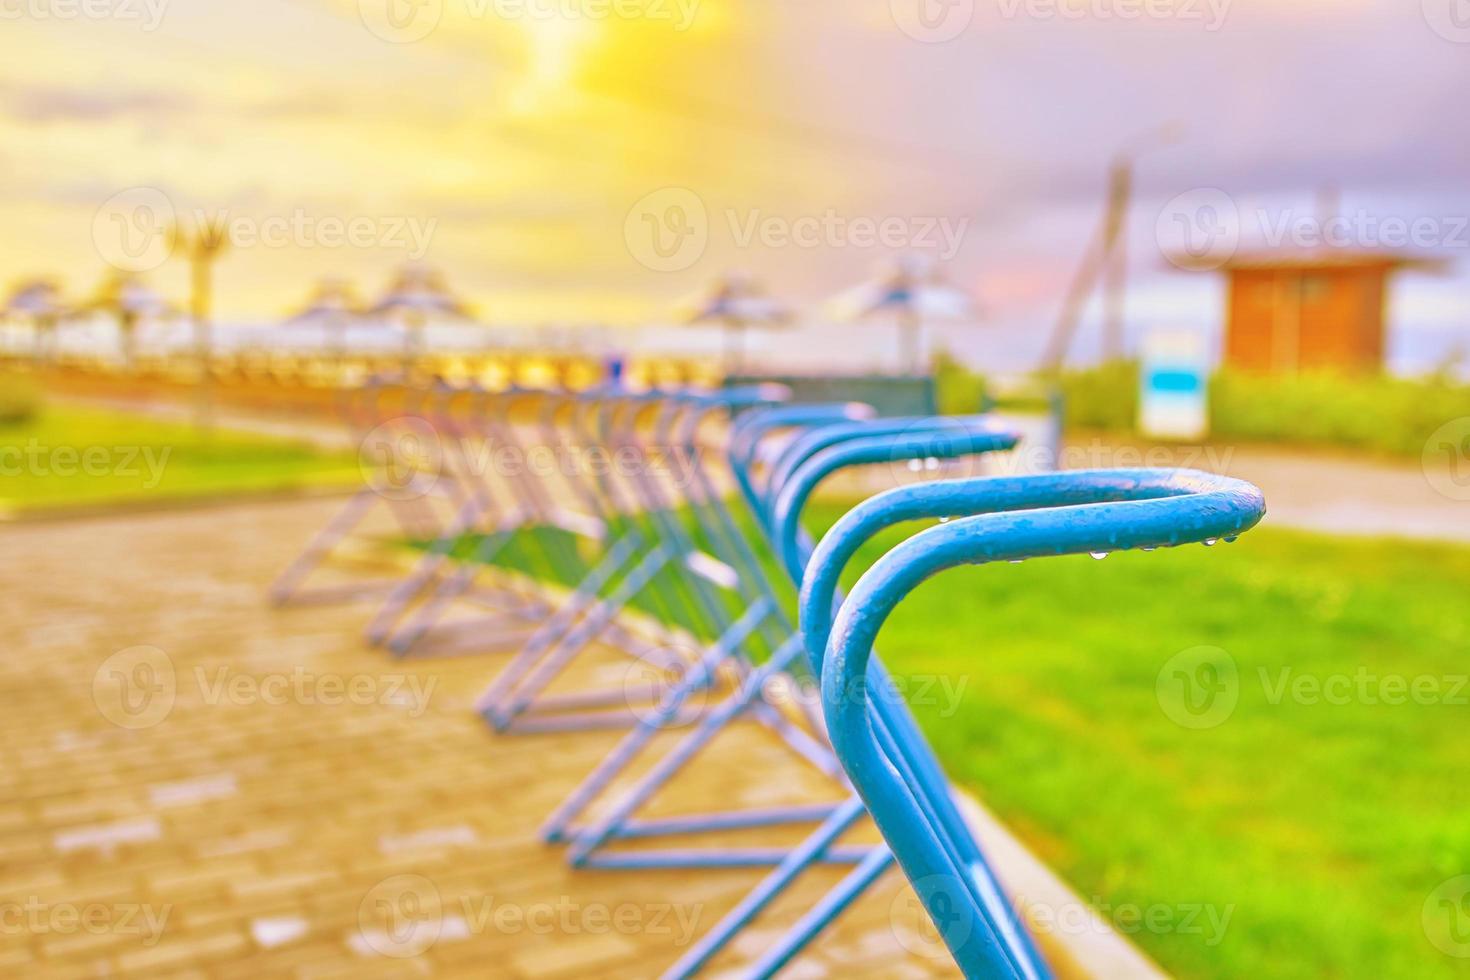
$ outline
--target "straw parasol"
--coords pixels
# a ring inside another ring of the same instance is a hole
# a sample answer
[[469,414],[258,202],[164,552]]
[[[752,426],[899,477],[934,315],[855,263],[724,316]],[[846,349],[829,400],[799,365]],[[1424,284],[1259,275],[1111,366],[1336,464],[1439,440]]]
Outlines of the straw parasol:
[[340,358],[346,353],[346,332],[353,322],[361,320],[365,313],[365,307],[352,282],[339,277],[323,277],[317,283],[304,305],[288,317],[283,325],[288,327],[303,326],[320,326],[328,332],[331,353]]
[[21,282],[12,291],[3,308],[3,315],[7,317],[20,317],[29,321],[34,332],[34,354],[38,359],[50,353],[54,345],[54,334],[61,320],[72,312],[64,300],[59,285],[51,279],[34,279]]
[[143,321],[173,314],[173,309],[162,297],[135,274],[114,269],[107,277],[93,296],[83,306],[83,310],[109,313],[118,323],[120,344],[125,363],[131,367],[135,361],[137,328]]
[[431,320],[444,319],[468,321],[473,315],[468,306],[451,292],[438,271],[423,266],[406,266],[397,273],[386,291],[366,312],[369,316],[385,317],[405,328],[405,360],[411,361],[423,352],[426,327]]
[[973,300],[967,293],[944,280],[934,263],[923,255],[902,256],[881,268],[876,276],[838,295],[830,303],[832,314],[839,320],[855,322],[891,316],[897,319],[900,330],[904,371],[915,374],[920,370],[920,339],[924,323],[931,320],[959,320],[976,315]]
[[681,305],[684,323],[692,324],[718,323],[723,326],[725,334],[725,370],[727,374],[738,373],[745,365],[745,331],[752,326],[769,327],[787,325],[791,319],[790,310],[767,295],[762,285],[745,273],[733,273],[715,279],[697,296]]

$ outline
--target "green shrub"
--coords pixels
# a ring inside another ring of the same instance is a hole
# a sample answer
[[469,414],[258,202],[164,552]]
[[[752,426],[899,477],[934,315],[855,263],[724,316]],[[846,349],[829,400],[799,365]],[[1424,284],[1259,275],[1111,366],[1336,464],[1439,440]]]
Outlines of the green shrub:
[[934,358],[935,395],[938,411],[945,415],[957,415],[972,414],[981,411],[986,396],[987,385],[984,377],[966,367],[946,351],[938,351]]
[[1348,377],[1331,373],[1304,374],[1294,378],[1254,375],[1225,371],[1213,377],[1210,389],[1212,429],[1216,437],[1254,441],[1337,446],[1401,455],[1419,455],[1429,434],[1447,421],[1470,414],[1470,387],[1440,375],[1420,380],[1384,376]]
[[1069,428],[1100,429],[1114,431],[1131,431],[1135,429],[1138,410],[1139,366],[1135,361],[1115,361],[1084,370],[1064,373],[1059,381],[1065,401],[1065,425]]
[[[1470,386],[1442,372],[1421,379],[1384,376],[1350,376],[1328,372],[1306,373],[1298,376],[1262,375],[1223,370],[1213,375],[1209,386],[1211,434],[1214,439],[1346,448],[1396,455],[1419,455],[1428,436],[1445,421],[1470,415]],[[1140,373],[1136,362],[1116,362],[1063,375],[1067,427],[1135,433]]]

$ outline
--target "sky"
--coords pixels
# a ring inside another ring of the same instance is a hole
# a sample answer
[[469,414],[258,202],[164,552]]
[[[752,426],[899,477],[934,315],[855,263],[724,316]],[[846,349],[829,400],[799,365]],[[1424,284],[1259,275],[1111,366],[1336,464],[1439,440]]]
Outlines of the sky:
[[920,252],[974,296],[998,336],[1044,337],[1101,218],[1108,167],[1121,151],[1135,152],[1135,195],[1127,226],[1130,325],[1219,322],[1219,282],[1169,263],[1189,234],[1224,229],[1237,248],[1299,243],[1321,212],[1320,191],[1333,186],[1346,246],[1398,246],[1450,260],[1445,273],[1402,277],[1391,307],[1399,329],[1444,343],[1470,342],[1469,173],[1470,1],[1456,0],[250,0],[0,0],[0,279],[53,275],[74,295],[91,291],[113,265],[139,270],[166,295],[184,299],[188,266],[166,250],[169,225],[227,227],[233,245],[216,267],[219,317],[271,321],[299,305],[319,276],[347,276],[371,296],[405,262],[435,266],[487,321],[634,324],[667,319],[680,299],[732,269],[755,275],[780,297],[808,310],[901,253]]

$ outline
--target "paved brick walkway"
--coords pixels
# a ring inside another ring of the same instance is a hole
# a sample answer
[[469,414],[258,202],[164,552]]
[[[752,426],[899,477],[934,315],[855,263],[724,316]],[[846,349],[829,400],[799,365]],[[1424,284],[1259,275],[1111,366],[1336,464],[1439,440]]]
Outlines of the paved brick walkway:
[[[271,610],[263,597],[271,577],[339,501],[315,500],[5,527],[0,605],[10,647],[1,665],[0,976],[374,977],[378,976],[639,977],[655,975],[761,877],[759,872],[573,872],[533,835],[539,820],[609,746],[609,735],[493,737],[469,708],[500,660],[495,655],[395,662],[360,641],[363,606]],[[927,947],[907,926],[912,903],[893,874],[789,973],[791,977],[942,976],[944,963],[909,951]],[[666,813],[710,808],[712,801],[774,802],[776,792],[820,799],[835,793],[762,730],[746,725],[666,805]],[[719,966],[736,968],[840,874],[817,874]]]

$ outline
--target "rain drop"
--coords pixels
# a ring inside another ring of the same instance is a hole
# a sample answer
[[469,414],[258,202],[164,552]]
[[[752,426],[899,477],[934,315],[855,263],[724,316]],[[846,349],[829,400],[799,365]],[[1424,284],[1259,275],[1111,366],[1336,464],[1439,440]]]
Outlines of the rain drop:
[[1102,560],[1108,557],[1109,553],[1104,551],[1102,552],[1090,552],[1091,557],[1096,560]]
[[1212,547],[1217,543],[1218,539],[1216,538],[1205,538],[1203,544],[1207,547]]

